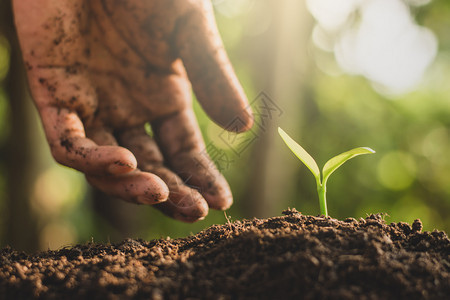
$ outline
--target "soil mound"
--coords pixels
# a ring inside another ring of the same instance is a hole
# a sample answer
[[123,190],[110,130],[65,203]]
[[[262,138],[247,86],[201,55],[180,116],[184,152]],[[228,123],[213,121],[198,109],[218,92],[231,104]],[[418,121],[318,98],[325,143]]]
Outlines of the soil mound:
[[381,215],[372,215],[364,219],[357,220],[350,218],[340,221],[330,218],[306,216],[294,210],[285,210],[283,216],[266,219],[243,220],[221,225],[215,225],[197,234],[186,238],[145,241],[128,239],[118,244],[88,244],[30,255],[5,248],[0,252],[0,297],[8,299],[125,299],[130,298],[163,299],[197,298],[212,299],[385,299],[448,299],[450,292],[450,240],[443,231],[422,232],[422,223],[418,219],[411,225],[402,222],[386,224]]

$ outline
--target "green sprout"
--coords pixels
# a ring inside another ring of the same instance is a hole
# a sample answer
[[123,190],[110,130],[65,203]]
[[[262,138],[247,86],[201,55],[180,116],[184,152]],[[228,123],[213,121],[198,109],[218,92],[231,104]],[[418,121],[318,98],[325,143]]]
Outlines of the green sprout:
[[376,151],[366,147],[361,147],[350,150],[340,154],[332,158],[326,162],[323,168],[321,177],[319,168],[315,160],[296,142],[284,131],[278,126],[278,132],[286,144],[290,149],[306,166],[312,173],[316,180],[318,194],[321,214],[328,216],[326,197],[326,184],[330,175],[344,163],[353,157],[364,154],[372,154]]

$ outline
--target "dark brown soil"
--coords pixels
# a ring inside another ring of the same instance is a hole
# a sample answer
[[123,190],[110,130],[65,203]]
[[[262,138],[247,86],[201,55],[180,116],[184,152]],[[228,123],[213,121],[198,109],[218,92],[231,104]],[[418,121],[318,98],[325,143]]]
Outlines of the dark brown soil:
[[181,239],[144,241],[130,239],[115,245],[89,244],[31,255],[4,248],[0,254],[0,297],[11,299],[47,298],[52,299],[119,299],[134,298],[157,299],[203,298],[212,299],[286,299],[290,298],[325,299],[450,299],[450,242],[444,231],[422,232],[422,224],[418,219],[411,225],[404,223],[386,224],[380,215],[372,215],[364,219],[356,220],[351,218],[341,221],[330,218],[305,216],[294,210],[283,211],[284,216],[263,220],[257,219],[212,226],[196,235]]

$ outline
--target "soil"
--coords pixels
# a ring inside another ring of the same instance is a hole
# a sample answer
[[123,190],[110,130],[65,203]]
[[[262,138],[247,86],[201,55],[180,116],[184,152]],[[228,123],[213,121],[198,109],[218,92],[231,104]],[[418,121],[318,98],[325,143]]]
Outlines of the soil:
[[215,225],[195,235],[180,239],[166,239],[147,241],[129,239],[117,244],[97,244],[91,243],[30,255],[5,247],[0,254],[0,296],[9,299],[124,299],[130,298],[163,299],[197,298],[212,299],[404,299],[448,299],[450,292],[450,242],[448,236],[440,231],[422,232],[422,223],[418,219],[411,225],[402,222],[386,224],[381,215],[372,215],[364,219],[348,218],[342,221],[326,217],[305,216],[295,210],[283,211],[283,216],[266,219],[243,220],[221,225]]

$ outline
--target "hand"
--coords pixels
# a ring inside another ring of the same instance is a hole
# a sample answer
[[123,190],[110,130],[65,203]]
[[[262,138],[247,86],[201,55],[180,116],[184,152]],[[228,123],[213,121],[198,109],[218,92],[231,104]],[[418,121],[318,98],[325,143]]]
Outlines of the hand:
[[[191,222],[204,218],[209,208],[226,209],[232,204],[232,196],[228,184],[204,152],[205,146],[192,109],[191,84],[199,102],[212,119],[223,127],[236,118],[243,124],[237,131],[245,131],[252,126],[252,118],[245,96],[226,55],[215,22],[210,0],[13,0],[15,20],[33,98],[40,114],[52,155],[60,163],[83,172],[91,184],[104,192],[131,202],[143,204],[154,204],[165,213],[179,220]],[[153,137],[149,136],[143,128],[148,121],[151,125]]]

